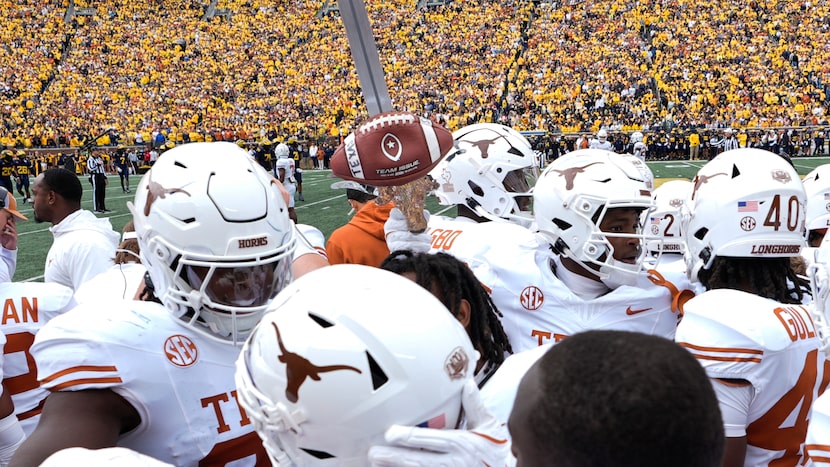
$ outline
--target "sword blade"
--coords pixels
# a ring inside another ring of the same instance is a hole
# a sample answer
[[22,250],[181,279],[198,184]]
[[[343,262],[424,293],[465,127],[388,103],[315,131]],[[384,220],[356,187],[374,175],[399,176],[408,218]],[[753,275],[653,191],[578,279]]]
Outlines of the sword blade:
[[360,0],[338,0],[339,9],[346,31],[352,56],[354,61],[366,105],[370,116],[392,110],[392,104],[380,59],[364,1]]

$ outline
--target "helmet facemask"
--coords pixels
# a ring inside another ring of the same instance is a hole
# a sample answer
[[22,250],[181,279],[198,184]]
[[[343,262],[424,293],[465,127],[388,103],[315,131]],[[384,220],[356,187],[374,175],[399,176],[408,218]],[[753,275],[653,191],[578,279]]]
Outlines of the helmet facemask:
[[[634,285],[643,269],[642,265],[646,254],[643,244],[653,239],[646,236],[643,226],[644,220],[653,209],[652,205],[639,202],[626,202],[610,204],[602,204],[606,200],[585,196],[576,201],[582,208],[574,210],[585,220],[585,226],[590,222],[593,227],[590,232],[585,232],[585,240],[572,242],[576,246],[572,249],[564,239],[569,237],[569,226],[561,220],[559,225],[564,231],[558,240],[553,242],[555,249],[598,277],[601,281],[612,289],[624,285]],[[623,211],[637,211],[635,225],[622,226],[623,219],[631,216],[619,216]],[[616,232],[612,230],[622,230],[630,226],[630,232]],[[636,245],[630,243],[636,240]]]
[[264,257],[245,258],[234,261],[209,257],[199,258],[191,254],[179,254],[169,265],[170,281],[165,293],[159,298],[165,306],[173,311],[175,316],[189,326],[204,333],[212,338],[239,344],[246,338],[258,322],[268,304],[284,286],[292,281],[291,256],[295,241],[293,236],[279,250]]

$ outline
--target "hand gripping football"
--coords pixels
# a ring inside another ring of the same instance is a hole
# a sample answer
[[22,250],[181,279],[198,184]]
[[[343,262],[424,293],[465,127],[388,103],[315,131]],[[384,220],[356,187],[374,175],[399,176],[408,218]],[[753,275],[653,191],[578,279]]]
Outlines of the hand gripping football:
[[407,112],[394,111],[377,114],[348,136],[331,157],[331,167],[334,175],[340,178],[374,186],[398,186],[425,176],[452,148],[454,141],[450,131],[426,118]]

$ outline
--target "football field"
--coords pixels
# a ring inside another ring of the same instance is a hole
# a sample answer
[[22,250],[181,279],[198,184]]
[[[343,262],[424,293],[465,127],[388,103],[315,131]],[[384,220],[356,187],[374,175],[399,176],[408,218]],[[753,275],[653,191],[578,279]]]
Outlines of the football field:
[[[312,225],[320,229],[327,237],[336,228],[346,223],[350,218],[344,190],[331,190],[330,185],[338,179],[331,178],[330,170],[305,170],[303,188],[304,201],[297,201],[295,208],[299,222]],[[31,205],[20,203],[19,210],[28,217],[29,221],[18,222],[19,241],[18,264],[14,280],[19,281],[41,281],[46,254],[52,242],[52,236],[48,229],[51,224],[35,222]],[[106,205],[112,212],[102,216],[109,218],[115,230],[120,231],[131,215],[127,207],[127,202],[132,200],[139,177],[133,176],[129,177],[134,193],[122,193],[117,176],[110,175],[107,190]],[[691,179],[706,161],[669,161],[648,163],[654,173],[657,185],[672,179]],[[795,167],[800,175],[805,175],[818,165],[829,163],[830,158],[815,157],[794,159]],[[427,208],[431,213],[454,216],[456,209],[438,205],[434,197],[428,197]],[[84,192],[82,207],[92,210],[92,193],[91,186],[84,177],[82,181]]]

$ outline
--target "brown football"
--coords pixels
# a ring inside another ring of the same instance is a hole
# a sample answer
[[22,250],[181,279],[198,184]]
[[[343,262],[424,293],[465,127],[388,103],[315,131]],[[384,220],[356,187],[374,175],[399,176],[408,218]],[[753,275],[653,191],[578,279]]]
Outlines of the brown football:
[[354,132],[348,135],[332,156],[331,165],[333,174],[340,178],[374,186],[389,186],[402,185],[426,175],[453,147],[454,142],[451,131],[426,118],[407,112],[394,111],[378,114],[363,124]]

